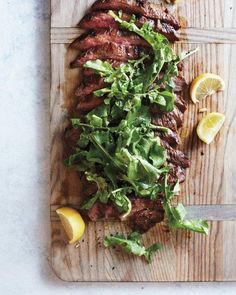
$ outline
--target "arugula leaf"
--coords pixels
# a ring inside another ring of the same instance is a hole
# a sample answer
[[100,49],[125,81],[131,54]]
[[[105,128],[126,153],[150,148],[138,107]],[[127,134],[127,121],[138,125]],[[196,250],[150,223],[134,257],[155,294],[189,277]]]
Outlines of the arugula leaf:
[[[154,31],[153,31],[152,27],[149,23],[145,23],[140,29],[132,22],[128,22],[123,20],[112,11],[107,12],[118,22],[120,23],[121,27],[126,29],[137,34],[145,40],[150,44],[154,52],[154,61],[151,65],[147,67],[144,74],[142,78],[146,77],[145,78],[144,83],[144,90],[147,90],[149,87],[155,80],[164,66],[164,64],[176,58],[168,40],[165,36]],[[139,83],[141,81],[140,76],[138,79]]]
[[124,251],[128,253],[130,253],[137,256],[144,256],[144,257],[148,263],[150,263],[152,258],[152,254],[160,249],[161,249],[161,245],[158,243],[153,244],[151,247],[147,248],[143,247],[141,243],[141,236],[138,232],[134,232],[131,234],[126,238],[124,235],[106,236],[104,240],[104,246],[107,247],[121,246]]
[[92,61],[87,61],[85,65],[84,66],[85,68],[89,68],[94,70],[96,72],[103,76],[109,76],[113,74],[114,72],[114,70],[110,63],[106,62],[107,61],[95,60],[90,60]]
[[202,233],[208,235],[208,225],[206,221],[201,219],[197,220],[187,220],[185,219],[187,212],[185,208],[181,203],[179,204],[175,207],[171,205],[171,201],[179,189],[179,184],[177,183],[172,189],[167,183],[167,177],[165,180],[165,198],[163,202],[163,205],[170,227],[178,229],[186,229],[190,230],[194,232]]
[[111,184],[108,183],[105,178],[101,177],[96,174],[88,173],[87,171],[85,174],[88,181],[95,182],[97,186],[97,192],[92,197],[85,201],[81,208],[83,210],[89,210],[95,203],[95,202],[99,200],[100,202],[105,204],[110,200],[111,200],[121,213],[125,213],[131,210],[132,207],[130,199],[125,195],[133,191],[130,187],[116,189],[114,190]]

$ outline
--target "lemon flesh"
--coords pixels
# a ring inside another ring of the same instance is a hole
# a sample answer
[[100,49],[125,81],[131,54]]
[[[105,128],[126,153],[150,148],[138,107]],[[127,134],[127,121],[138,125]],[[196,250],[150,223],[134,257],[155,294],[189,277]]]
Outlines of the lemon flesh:
[[69,243],[72,244],[76,242],[83,236],[85,229],[85,224],[83,219],[79,213],[79,212],[72,208],[66,207],[62,207],[64,208],[57,209],[56,212],[57,213],[59,217],[63,227],[69,239]]
[[194,79],[191,85],[190,90],[190,95],[193,102],[196,103],[205,98],[219,91],[223,91],[225,88],[225,83],[223,79],[219,76],[211,73],[206,73],[201,75]]
[[197,134],[200,139],[207,144],[210,144],[214,139],[217,133],[218,133],[222,126],[225,120],[225,115],[224,115],[220,113],[214,112],[212,113],[211,113],[202,118],[198,125],[197,130]]

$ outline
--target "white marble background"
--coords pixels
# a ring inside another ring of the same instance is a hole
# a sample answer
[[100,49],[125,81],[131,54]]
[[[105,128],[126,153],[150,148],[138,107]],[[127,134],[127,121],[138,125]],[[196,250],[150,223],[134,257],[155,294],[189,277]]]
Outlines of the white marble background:
[[160,294],[229,294],[236,294],[236,283],[186,284],[114,284],[68,283],[60,281],[53,273],[50,267],[49,256],[50,233],[49,216],[49,96],[50,72],[49,39],[50,0],[0,0],[0,121],[0,262],[0,294],[8,295],[43,294],[79,294],[83,292],[93,294],[143,294],[157,291]]

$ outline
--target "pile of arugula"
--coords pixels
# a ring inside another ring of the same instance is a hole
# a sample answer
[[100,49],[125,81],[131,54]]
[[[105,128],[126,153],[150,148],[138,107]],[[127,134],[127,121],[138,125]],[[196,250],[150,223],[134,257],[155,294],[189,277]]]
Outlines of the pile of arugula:
[[[72,126],[81,130],[75,153],[68,158],[66,162],[68,166],[76,166],[78,170],[84,172],[88,181],[96,182],[98,190],[91,198],[84,203],[81,209],[90,209],[97,200],[105,204],[109,201],[114,203],[122,215],[130,211],[131,207],[130,196],[134,195],[143,198],[156,199],[158,194],[164,195],[163,206],[170,226],[174,228],[182,228],[207,234],[208,226],[204,220],[185,220],[186,211],[182,203],[175,207],[171,206],[171,201],[179,190],[178,182],[173,188],[166,182],[170,168],[166,163],[167,157],[166,149],[162,147],[160,138],[155,135],[155,130],[162,132],[171,132],[168,128],[151,124],[150,106],[155,105],[162,111],[171,112],[174,108],[175,97],[172,78],[178,75],[178,63],[195,51],[184,53],[180,56],[176,56],[167,39],[162,35],[154,32],[150,24],[146,24],[139,28],[135,25],[135,17],[129,22],[121,20],[121,12],[118,16],[110,10],[110,15],[114,17],[121,27],[137,34],[146,40],[152,48],[154,53],[154,59],[143,53],[139,60],[131,61],[115,69],[107,62],[99,60],[86,62],[85,67],[91,69],[102,77],[108,86],[93,93],[99,97],[105,96],[104,103],[100,106],[87,114],[83,122],[78,118],[72,119]],[[140,245],[139,238],[135,237],[127,240],[123,237],[105,238],[105,246],[117,244],[123,245],[126,251],[139,255],[143,255],[150,260],[150,253],[160,248],[154,246],[152,251],[145,251]],[[161,79],[158,79],[160,72],[162,72]],[[133,250],[138,248],[140,251]]]

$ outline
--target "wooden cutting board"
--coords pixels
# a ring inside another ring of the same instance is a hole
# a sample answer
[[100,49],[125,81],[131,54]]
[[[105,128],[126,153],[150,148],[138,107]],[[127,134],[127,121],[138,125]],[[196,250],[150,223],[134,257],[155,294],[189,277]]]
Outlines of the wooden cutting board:
[[[123,224],[119,222],[88,222],[84,239],[76,246],[67,244],[67,239],[55,211],[58,207],[66,205],[78,208],[81,202],[81,197],[83,188],[76,173],[65,169],[62,163],[63,157],[62,135],[67,123],[67,110],[76,102],[73,93],[81,78],[80,69],[70,70],[68,65],[76,55],[76,51],[67,48],[69,43],[82,32],[75,26],[94,1],[90,0],[52,0],[51,35],[51,61],[52,71],[50,108],[51,112],[51,192],[52,266],[56,274],[62,279],[68,281],[135,281],[139,282],[162,281],[231,281],[236,280],[236,164],[236,6],[235,0],[183,0],[182,4],[178,5],[176,13],[181,17],[183,28],[182,33],[182,41],[174,45],[177,50],[199,47],[199,53],[189,59],[185,65],[185,77],[189,82],[196,76],[204,72],[210,72],[217,73],[225,79],[227,87],[225,91],[205,100],[198,105],[189,104],[185,119],[185,124],[181,131],[183,143],[181,148],[187,152],[191,160],[191,167],[187,173],[187,180],[182,186],[181,201],[188,206],[190,217],[204,217],[210,220],[210,232],[208,237],[197,234],[190,234],[185,231],[168,231],[165,223],[159,224],[143,236],[144,244],[149,245],[157,241],[163,245],[163,249],[156,255],[154,261],[149,265],[141,259],[121,252],[117,253],[112,249],[104,249],[102,242],[104,236],[111,233],[120,232],[126,233],[129,229]],[[226,123],[214,142],[209,146],[202,143],[197,139],[195,129],[197,123],[202,116],[198,110],[203,107],[207,107],[209,111],[218,111],[226,114]]]

